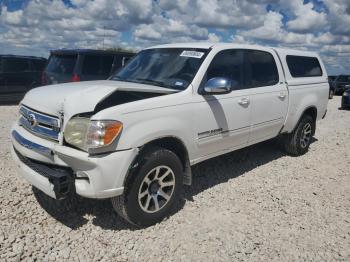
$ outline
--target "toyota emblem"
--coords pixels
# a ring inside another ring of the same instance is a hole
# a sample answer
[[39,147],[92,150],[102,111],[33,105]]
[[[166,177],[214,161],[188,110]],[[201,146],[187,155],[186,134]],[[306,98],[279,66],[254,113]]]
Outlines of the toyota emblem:
[[31,127],[33,127],[37,126],[38,123],[36,118],[34,114],[29,114],[27,119]]

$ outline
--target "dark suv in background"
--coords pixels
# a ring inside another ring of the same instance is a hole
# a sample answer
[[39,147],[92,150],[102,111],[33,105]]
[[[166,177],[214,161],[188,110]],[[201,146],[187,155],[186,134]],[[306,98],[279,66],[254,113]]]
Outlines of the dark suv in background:
[[339,95],[341,95],[345,90],[346,89],[345,86],[350,84],[350,75],[340,75],[332,82],[332,86],[334,89],[334,94]]
[[125,64],[129,59],[135,55],[134,53],[112,51],[92,50],[84,49],[82,50],[57,50],[51,51],[48,63],[42,76],[42,84],[45,85],[60,83],[80,81],[99,80],[103,80],[108,78],[113,73]]
[[0,55],[0,102],[16,102],[20,101],[23,97],[25,93],[31,89],[41,85],[41,76],[44,69],[47,61],[45,58],[28,56]]

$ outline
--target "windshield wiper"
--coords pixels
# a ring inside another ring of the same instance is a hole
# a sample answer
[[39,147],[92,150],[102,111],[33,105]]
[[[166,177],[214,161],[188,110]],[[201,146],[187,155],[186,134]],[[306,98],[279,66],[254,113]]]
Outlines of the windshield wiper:
[[155,85],[162,87],[177,90],[175,89],[171,86],[170,85],[166,85],[164,82],[151,79],[145,78],[136,78],[135,80],[142,82],[140,83]]
[[117,80],[122,81],[135,83],[146,84],[156,85],[157,86],[169,89],[178,90],[169,85],[167,85],[163,82],[150,79],[143,78],[129,79],[125,79],[117,76],[113,78],[113,80]]
[[167,86],[163,83],[165,82],[157,81],[152,79],[140,78],[136,78],[135,80],[139,81],[146,84],[152,84],[157,85],[161,87],[168,87],[169,89],[169,86]]

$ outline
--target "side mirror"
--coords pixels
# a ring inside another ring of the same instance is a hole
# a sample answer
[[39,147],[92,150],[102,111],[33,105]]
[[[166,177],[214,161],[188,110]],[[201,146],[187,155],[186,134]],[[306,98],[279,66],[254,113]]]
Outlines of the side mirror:
[[232,91],[231,84],[231,80],[227,78],[221,77],[215,77],[210,79],[206,82],[206,83],[204,87],[204,94],[213,94],[211,95],[220,94],[227,94],[231,92]]

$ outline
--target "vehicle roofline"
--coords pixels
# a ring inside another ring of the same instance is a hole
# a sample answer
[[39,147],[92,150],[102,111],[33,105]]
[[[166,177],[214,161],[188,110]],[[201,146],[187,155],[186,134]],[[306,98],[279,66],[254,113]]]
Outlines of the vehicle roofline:
[[201,49],[220,48],[224,49],[231,48],[236,49],[234,48],[254,49],[258,48],[271,50],[269,51],[275,50],[279,52],[287,53],[293,55],[293,54],[297,55],[314,56],[318,56],[318,53],[316,52],[305,50],[292,49],[269,46],[249,44],[228,43],[222,42],[190,42],[188,43],[171,43],[152,46],[145,48],[145,49],[168,48],[196,48]]
[[48,59],[44,57],[30,56],[20,55],[4,54],[0,54],[0,57],[6,57],[21,58],[35,59],[42,60],[46,60]]
[[129,51],[131,52],[123,51],[111,51],[105,50],[87,49],[53,49],[55,50],[50,50],[50,54],[77,54],[86,53],[105,54],[122,54],[131,55],[135,55],[136,53]]

